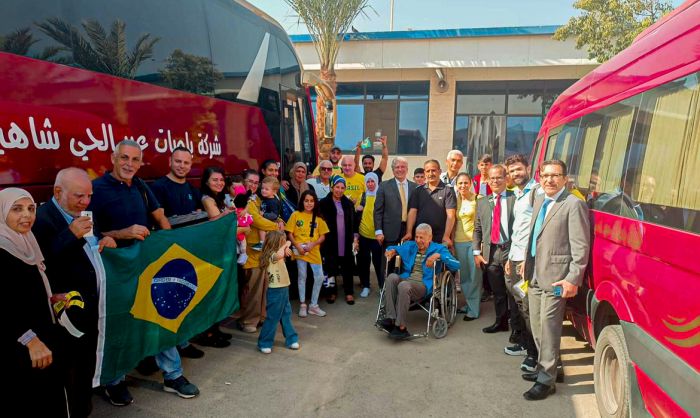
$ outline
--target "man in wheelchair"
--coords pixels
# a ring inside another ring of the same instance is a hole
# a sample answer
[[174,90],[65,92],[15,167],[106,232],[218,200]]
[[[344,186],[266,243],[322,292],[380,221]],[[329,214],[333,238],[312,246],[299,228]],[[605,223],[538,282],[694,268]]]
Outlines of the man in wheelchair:
[[385,281],[386,317],[377,324],[390,333],[390,338],[401,340],[411,337],[406,327],[406,318],[411,302],[420,300],[432,292],[435,263],[439,260],[450,270],[455,271],[461,267],[458,260],[454,258],[447,248],[443,245],[432,242],[432,229],[430,225],[423,223],[417,226],[415,234],[415,241],[408,241],[396,246],[388,246],[385,255],[389,260],[398,254],[401,258],[401,267],[400,274],[393,273],[389,274]]

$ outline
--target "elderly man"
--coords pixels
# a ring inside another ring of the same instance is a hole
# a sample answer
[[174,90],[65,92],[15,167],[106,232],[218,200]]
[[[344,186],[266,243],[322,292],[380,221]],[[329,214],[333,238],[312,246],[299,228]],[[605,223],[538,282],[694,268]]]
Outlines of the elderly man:
[[80,215],[88,206],[92,197],[92,184],[85,170],[75,168],[65,168],[58,173],[55,181],[52,200],[38,208],[36,221],[33,230],[45,258],[48,279],[55,293],[79,292],[84,303],[82,314],[74,325],[85,335],[68,338],[66,347],[67,357],[66,371],[63,376],[68,397],[70,416],[86,417],[91,413],[92,381],[95,370],[98,333],[99,300],[98,279],[96,271],[100,271],[99,251],[104,247],[116,248],[116,242],[110,237],[104,237],[100,241],[92,234],[93,226],[90,217]]
[[539,352],[537,370],[533,373],[522,374],[523,379],[535,382],[532,388],[522,395],[528,400],[537,400],[544,399],[555,392],[555,383],[560,354],[561,333],[567,298],[575,297],[582,282],[589,259],[591,234],[588,209],[586,203],[571,194],[565,187],[568,181],[566,164],[559,160],[549,160],[542,162],[540,170],[540,183],[545,194],[536,196],[534,201],[528,245],[526,250],[525,277],[530,281],[528,296],[532,333]]
[[432,292],[434,265],[436,261],[441,260],[449,270],[455,271],[460,268],[460,263],[456,260],[445,246],[432,242],[432,228],[427,224],[421,224],[416,228],[415,241],[409,241],[397,246],[389,246],[385,252],[386,258],[392,258],[396,255],[400,255],[402,264],[400,274],[392,273],[386,279],[385,288],[386,318],[378,323],[382,328],[389,332],[389,336],[394,339],[401,340],[411,337],[411,333],[406,328],[406,316],[411,302],[419,300]]
[[449,247],[453,246],[451,236],[456,217],[456,196],[453,189],[445,185],[440,179],[440,166],[438,160],[429,160],[424,163],[426,179],[426,185],[417,188],[415,193],[411,197],[409,201],[409,209],[406,232],[402,240],[406,241],[412,239],[413,229],[416,224],[426,223],[432,227],[434,241],[445,243]]
[[333,166],[330,160],[322,160],[317,167],[319,171],[319,175],[313,177],[306,180],[307,184],[314,190],[319,200],[327,196],[330,192],[330,179],[332,175],[333,171]]
[[377,169],[374,168],[375,158],[373,155],[369,154],[362,156],[361,161],[361,165],[362,171],[360,171],[360,166],[361,144],[363,140],[358,141],[356,148],[354,161],[356,166],[355,170],[361,174],[366,174],[373,171],[377,176],[381,183],[384,172],[385,174],[388,161],[388,157],[387,137],[383,135],[380,139],[382,146],[382,158]]
[[361,203],[362,196],[365,191],[366,185],[365,187],[364,175],[361,174],[355,171],[355,163],[353,157],[349,156],[344,156],[341,161],[342,176],[345,180],[346,184],[345,196],[349,198],[356,207]]
[[451,186],[451,187],[455,189],[456,179],[463,165],[464,157],[463,153],[458,150],[452,150],[448,152],[446,160],[446,166],[447,170],[440,175],[440,180],[447,185]]
[[[125,139],[117,145],[112,155],[113,171],[93,181],[94,196],[88,208],[92,210],[96,228],[105,236],[115,239],[119,247],[126,247],[138,240],[144,241],[150,234],[151,227],[155,223],[162,229],[170,229],[170,225],[153,192],[136,174],[143,164],[142,150],[137,142]],[[156,355],[155,361],[164,373],[164,391],[175,393],[184,398],[191,398],[199,394],[198,388],[187,380],[183,375],[180,355],[175,347],[171,347]],[[126,386],[122,376],[106,386],[105,393],[114,406],[126,406],[134,401]]]

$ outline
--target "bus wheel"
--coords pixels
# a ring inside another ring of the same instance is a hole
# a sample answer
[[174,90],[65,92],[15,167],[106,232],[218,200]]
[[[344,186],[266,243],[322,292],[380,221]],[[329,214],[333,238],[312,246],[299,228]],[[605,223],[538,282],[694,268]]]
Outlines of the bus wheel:
[[628,364],[630,359],[624,335],[620,325],[611,325],[604,328],[598,338],[594,360],[594,383],[596,399],[601,417],[625,417],[629,416],[630,384]]

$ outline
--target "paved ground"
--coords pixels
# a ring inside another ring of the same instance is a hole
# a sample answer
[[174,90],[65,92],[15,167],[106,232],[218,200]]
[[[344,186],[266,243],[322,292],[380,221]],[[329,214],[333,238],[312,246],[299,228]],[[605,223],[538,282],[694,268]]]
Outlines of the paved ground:
[[[503,347],[507,342],[508,332],[492,335],[482,334],[481,329],[493,321],[493,303],[482,304],[483,314],[478,321],[463,322],[460,317],[443,340],[421,339],[397,343],[373,327],[377,297],[375,292],[367,299],[361,299],[352,307],[340,300],[333,305],[323,307],[330,314],[325,318],[293,318],[303,347],[297,352],[284,348],[280,331],[272,355],[263,355],[256,350],[256,335],[229,330],[234,335],[231,346],[223,349],[205,348],[206,356],[199,360],[184,359],[185,375],[201,389],[201,395],[188,401],[162,391],[160,375],[144,377],[135,372],[127,379],[136,402],[128,407],[117,408],[96,397],[94,417],[310,417],[378,417],[599,417],[593,393],[592,367],[593,353],[584,343],[575,340],[573,327],[566,326],[562,349],[566,378],[565,383],[557,385],[557,394],[543,401],[535,402],[524,401],[522,395],[532,384],[521,380],[519,366],[522,358],[503,355]],[[424,313],[412,312],[410,331],[424,326]]]

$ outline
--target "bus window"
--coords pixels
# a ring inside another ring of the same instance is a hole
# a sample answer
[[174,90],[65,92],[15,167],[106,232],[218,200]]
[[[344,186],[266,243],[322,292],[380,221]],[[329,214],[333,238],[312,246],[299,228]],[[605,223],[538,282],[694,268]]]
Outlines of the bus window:
[[640,219],[674,228],[700,233],[700,184],[697,180],[697,174],[700,169],[700,88],[698,84],[699,73],[695,73],[658,87],[642,94],[640,113],[636,127],[633,147],[623,183],[623,192],[628,195],[639,215]]

